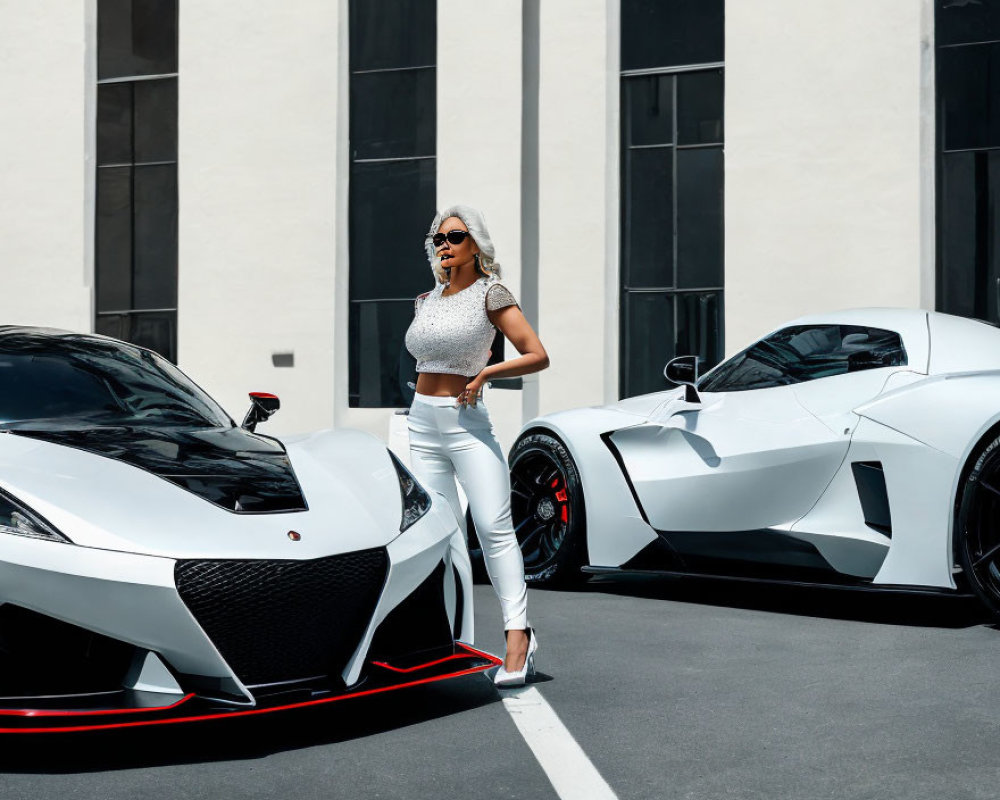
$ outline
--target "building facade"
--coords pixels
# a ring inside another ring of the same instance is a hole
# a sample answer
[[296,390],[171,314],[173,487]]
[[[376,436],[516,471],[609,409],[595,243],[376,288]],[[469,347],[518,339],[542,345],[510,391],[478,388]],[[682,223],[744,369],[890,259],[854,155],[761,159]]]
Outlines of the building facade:
[[1000,292],[991,198],[998,188],[989,76],[999,62],[1000,4],[994,0],[896,0],[804,3],[791,0],[349,0],[244,6],[229,0],[88,0],[81,4],[39,0],[29,4],[0,1],[0,99],[4,100],[0,321],[109,333],[154,347],[170,357],[239,418],[250,390],[274,391],[285,405],[267,429],[280,434],[346,424],[386,437],[407,397],[408,364],[399,351],[415,295],[434,285],[421,242],[436,208],[460,201],[484,209],[507,282],[550,353],[551,368],[486,395],[502,442],[509,445],[522,422],[538,414],[665,388],[661,367],[673,355],[696,352],[711,364],[796,315],[854,306],[921,306],[997,320]]

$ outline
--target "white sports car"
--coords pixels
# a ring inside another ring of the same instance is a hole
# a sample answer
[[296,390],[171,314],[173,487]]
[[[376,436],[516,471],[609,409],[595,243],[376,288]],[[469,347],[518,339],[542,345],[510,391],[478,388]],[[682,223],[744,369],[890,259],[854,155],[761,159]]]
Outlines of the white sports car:
[[453,569],[448,546],[457,525],[444,499],[429,496],[378,439],[354,430],[329,431],[282,441],[253,432],[279,405],[274,395],[257,394],[242,427],[174,366],[150,351],[112,339],[34,328],[0,327],[0,732],[88,730],[238,715],[322,703],[481,671],[500,661],[457,640],[472,641],[471,579]]
[[972,588],[994,613],[1000,614],[1000,329],[978,321],[919,310],[869,309],[811,316],[788,323],[698,378],[693,356],[673,360],[665,373],[682,388],[627,399],[607,406],[559,412],[536,418],[525,426],[510,452],[513,514],[529,577],[542,583],[575,578],[583,572],[644,571],[716,575],[950,592]]

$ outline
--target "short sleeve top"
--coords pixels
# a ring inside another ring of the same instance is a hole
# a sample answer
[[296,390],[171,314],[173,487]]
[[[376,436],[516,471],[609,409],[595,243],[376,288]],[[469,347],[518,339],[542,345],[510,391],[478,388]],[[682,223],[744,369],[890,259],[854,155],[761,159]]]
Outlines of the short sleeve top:
[[513,294],[496,278],[484,277],[462,290],[450,295],[444,295],[443,291],[447,284],[439,284],[430,292],[417,298],[415,305],[415,316],[406,334],[405,343],[408,350],[417,359],[416,372],[440,373],[474,376],[486,366],[496,329],[490,321],[487,312],[517,304]]

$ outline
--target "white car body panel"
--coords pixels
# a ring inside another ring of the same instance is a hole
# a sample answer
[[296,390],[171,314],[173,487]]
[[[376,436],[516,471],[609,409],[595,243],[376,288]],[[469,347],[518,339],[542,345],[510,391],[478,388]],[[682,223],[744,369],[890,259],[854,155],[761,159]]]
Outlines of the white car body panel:
[[[862,370],[778,387],[701,394],[701,403],[686,403],[683,389],[634,397],[609,406],[548,414],[526,424],[522,430],[548,429],[562,438],[580,471],[586,504],[588,564],[611,569],[627,564],[662,531],[721,533],[772,533],[809,543],[838,574],[872,584],[955,589],[952,531],[955,500],[963,468],[985,433],[1000,426],[1000,330],[981,322],[913,309],[858,309],[799,318],[781,326],[835,324],[881,328],[899,333],[907,355],[906,365]],[[891,517],[891,532],[867,523],[854,465],[880,463]],[[599,434],[607,434],[620,453],[624,471],[610,455]]]
[[[662,422],[616,432],[611,439],[618,447],[651,525],[658,530],[695,531],[737,531],[791,524],[809,510],[844,459],[849,440],[836,436],[797,401],[792,387],[777,387],[760,391],[719,395],[703,394],[703,408],[680,411]],[[725,498],[724,502],[706,502],[706,498]]]
[[[26,503],[82,546],[180,558],[226,558],[236,551],[258,558],[306,559],[384,545],[398,534],[401,506],[398,480],[384,448],[377,438],[359,431],[323,432],[288,444],[288,453],[310,510],[284,513],[238,514],[217,506],[188,491],[140,468],[83,450],[10,434],[0,435],[0,487]],[[302,534],[301,540],[293,543],[286,535],[290,529]]]

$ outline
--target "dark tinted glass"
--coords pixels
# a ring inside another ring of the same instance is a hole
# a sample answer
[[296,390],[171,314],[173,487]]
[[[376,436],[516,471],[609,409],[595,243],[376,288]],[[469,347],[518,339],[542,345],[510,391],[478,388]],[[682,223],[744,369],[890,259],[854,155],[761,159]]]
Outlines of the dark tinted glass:
[[677,280],[679,288],[721,287],[723,279],[723,148],[677,150]]
[[627,150],[624,194],[626,284],[631,287],[668,287],[673,285],[673,211],[672,148]]
[[134,83],[135,101],[135,163],[166,161],[177,160],[177,78],[143,81]]
[[134,260],[133,309],[176,307],[177,289],[177,196],[176,165],[136,166],[134,176]]
[[350,205],[350,299],[355,300],[392,297],[410,299],[412,311],[412,299],[432,285],[433,280],[423,248],[423,239],[435,213],[435,159],[413,161],[354,164],[351,170]]
[[98,79],[172,73],[177,71],[177,0],[98,0]]
[[677,76],[678,99],[677,103],[678,123],[677,139],[680,145],[719,143],[723,142],[723,74],[721,69]]
[[350,136],[352,159],[364,159],[435,155],[436,111],[436,69],[427,69],[359,74],[351,78]]
[[622,395],[627,397],[671,388],[663,375],[664,365],[676,355],[674,344],[674,298],[666,293],[629,293],[627,297],[626,333],[627,345],[624,368],[625,382]]
[[404,394],[405,380],[411,378],[402,369],[405,333],[413,318],[413,300],[409,299],[374,303],[350,303],[350,337],[351,349],[349,384],[350,402],[351,407],[400,407],[408,404]]
[[4,337],[0,342],[0,371],[3,375],[5,392],[0,393],[0,423],[8,424],[43,419],[50,428],[89,422],[113,424],[170,425],[230,427],[233,423],[216,403],[177,369],[162,358],[126,345],[81,339],[53,340],[49,337]]
[[949,313],[1000,322],[1000,249],[997,232],[1000,228],[1000,151],[945,153],[941,159],[939,238],[940,248],[938,278],[937,309]]
[[109,167],[97,170],[96,225],[96,299],[98,311],[121,310],[131,308],[132,218],[132,183],[130,167]]
[[621,0],[621,66],[623,70],[693,64],[722,61],[724,56],[724,0]]
[[98,85],[97,131],[97,165],[116,164],[128,164],[132,162],[132,83]]
[[977,316],[976,291],[977,287],[976,274],[977,249],[981,248],[983,236],[977,230],[977,194],[984,202],[987,198],[983,170],[977,170],[977,153],[965,152],[942,155],[939,240],[940,246],[939,282],[937,301],[938,310],[957,315],[973,317]]
[[628,77],[624,79],[623,113],[624,133],[624,141],[626,145],[669,144],[673,142],[673,76],[669,75]]
[[1000,45],[977,45],[968,47],[944,48],[939,50],[940,67],[938,93],[942,103],[944,149],[948,150],[1000,146],[1000,95],[995,88],[1000,85]]
[[350,0],[350,57],[352,70],[366,70],[431,65],[436,64],[436,0]]
[[680,355],[695,355],[699,357],[699,374],[703,374],[721,361],[723,337],[723,314],[721,293],[683,293],[676,296],[677,329],[676,353]]
[[994,0],[936,0],[935,40],[941,45],[993,40],[1000,40],[1000,5]]
[[788,385],[875,368],[902,366],[908,362],[899,334],[888,330],[849,325],[803,325],[786,328],[758,342],[732,358],[703,380],[698,387],[706,392],[739,391]]

